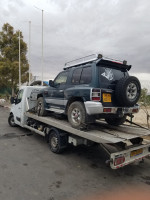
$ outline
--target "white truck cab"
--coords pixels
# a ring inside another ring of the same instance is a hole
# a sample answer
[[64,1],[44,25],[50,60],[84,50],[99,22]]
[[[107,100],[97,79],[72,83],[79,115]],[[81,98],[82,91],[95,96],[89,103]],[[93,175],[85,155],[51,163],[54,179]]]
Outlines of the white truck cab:
[[19,91],[16,98],[12,99],[12,105],[11,107],[9,119],[8,119],[12,126],[18,125],[22,127],[25,125],[27,118],[25,114],[26,111],[29,110],[35,109],[37,102],[37,93],[46,86],[22,86]]

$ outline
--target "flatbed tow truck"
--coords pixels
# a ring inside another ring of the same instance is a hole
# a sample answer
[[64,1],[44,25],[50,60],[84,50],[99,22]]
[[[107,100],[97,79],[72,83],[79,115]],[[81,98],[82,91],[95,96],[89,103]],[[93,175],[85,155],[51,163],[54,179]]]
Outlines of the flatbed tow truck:
[[55,153],[59,153],[66,148],[69,143],[75,146],[84,144],[89,146],[94,144],[98,144],[102,146],[104,150],[108,153],[109,159],[105,161],[113,169],[117,169],[125,166],[136,161],[139,162],[143,161],[143,159],[150,156],[150,140],[143,139],[150,134],[150,130],[141,127],[137,125],[129,125],[125,124],[120,126],[112,126],[107,124],[103,121],[96,120],[96,122],[92,124],[85,130],[79,130],[71,127],[67,120],[63,117],[57,117],[51,113],[50,116],[41,117],[34,113],[34,109],[36,105],[36,97],[33,97],[32,93],[34,90],[34,94],[40,90],[40,86],[27,86],[21,88],[16,99],[13,102],[8,121],[11,126],[14,126],[18,125],[36,133],[43,136],[49,144],[51,151]]

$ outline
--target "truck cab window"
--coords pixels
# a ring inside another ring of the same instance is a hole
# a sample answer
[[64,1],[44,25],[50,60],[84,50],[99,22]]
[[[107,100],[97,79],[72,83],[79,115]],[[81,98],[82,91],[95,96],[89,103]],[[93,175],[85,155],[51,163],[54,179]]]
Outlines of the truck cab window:
[[16,102],[16,104],[20,103],[22,100],[23,93],[23,89],[19,91],[17,95]]

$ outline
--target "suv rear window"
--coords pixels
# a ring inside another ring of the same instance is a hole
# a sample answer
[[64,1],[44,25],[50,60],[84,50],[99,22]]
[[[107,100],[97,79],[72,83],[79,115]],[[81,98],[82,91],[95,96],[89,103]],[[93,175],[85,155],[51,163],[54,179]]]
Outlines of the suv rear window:
[[74,70],[72,78],[72,84],[87,84],[91,83],[92,77],[92,69],[90,65],[89,67],[79,68]]
[[124,77],[128,75],[129,74],[125,71],[121,71],[120,69],[116,69],[107,67],[100,66],[99,69],[99,80],[101,85],[103,86],[105,85],[116,84],[118,80],[119,80]]

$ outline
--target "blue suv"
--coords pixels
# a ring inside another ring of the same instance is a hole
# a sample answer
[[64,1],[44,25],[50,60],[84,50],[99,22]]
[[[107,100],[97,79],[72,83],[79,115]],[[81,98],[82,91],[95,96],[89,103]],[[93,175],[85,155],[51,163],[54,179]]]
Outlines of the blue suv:
[[72,127],[76,128],[80,128],[96,119],[104,118],[107,123],[113,125],[120,125],[124,123],[127,116],[132,116],[133,113],[137,113],[139,110],[139,106],[137,102],[140,96],[141,88],[140,82],[137,78],[133,76],[129,76],[128,72],[132,66],[127,64],[126,60],[122,62],[109,59],[104,57],[100,54],[92,55],[88,56],[66,63],[64,70],[57,75],[53,82],[51,79],[49,82],[49,87],[42,89],[37,96],[37,111],[38,115],[42,116],[47,115],[47,113],[51,114],[53,112],[67,115],[70,123]]

